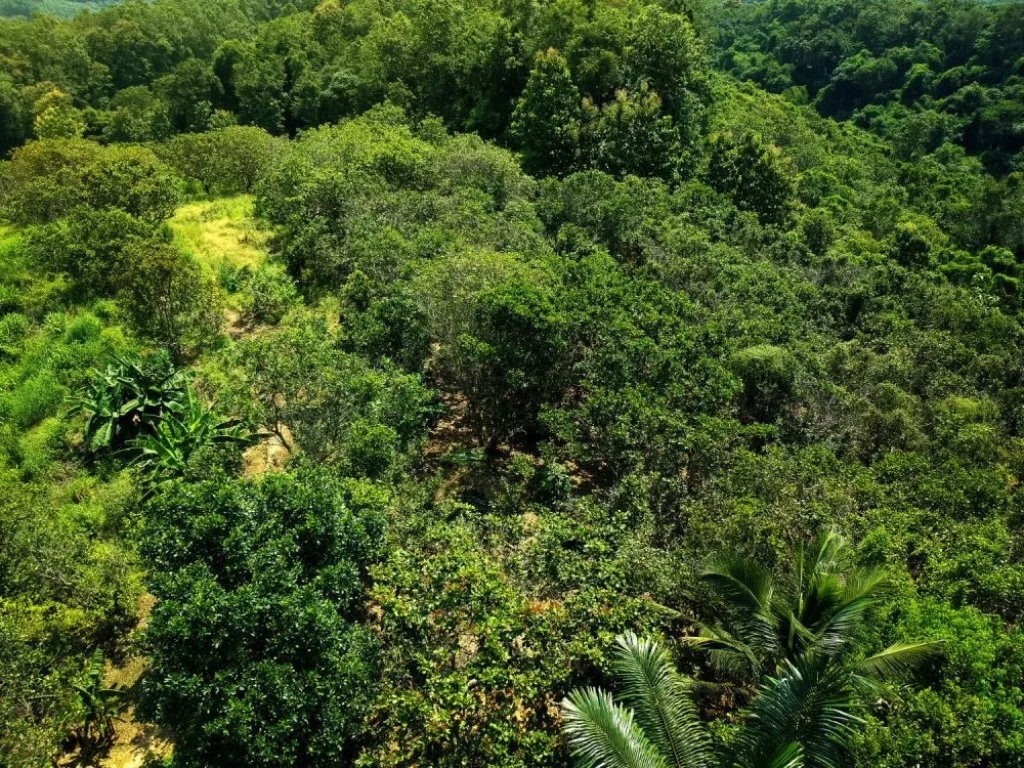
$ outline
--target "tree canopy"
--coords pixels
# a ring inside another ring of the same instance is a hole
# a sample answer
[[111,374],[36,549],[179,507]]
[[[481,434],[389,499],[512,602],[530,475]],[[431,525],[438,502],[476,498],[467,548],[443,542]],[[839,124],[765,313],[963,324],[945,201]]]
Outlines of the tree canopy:
[[1024,548],[1024,167],[1021,163],[1022,4],[950,0],[540,0],[163,0],[98,3],[72,14],[62,0],[0,0],[0,723],[0,766],[103,765],[118,754],[138,765],[566,768],[572,765],[740,765],[974,768],[1024,762]]

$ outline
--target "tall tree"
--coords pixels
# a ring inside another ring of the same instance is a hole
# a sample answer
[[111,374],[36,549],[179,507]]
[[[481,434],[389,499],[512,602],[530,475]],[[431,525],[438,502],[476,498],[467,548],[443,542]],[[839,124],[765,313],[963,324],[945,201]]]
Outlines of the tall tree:
[[580,94],[572,79],[568,64],[560,53],[553,48],[538,54],[525,89],[514,109],[511,132],[523,152],[524,167],[531,173],[562,175],[572,170],[577,159],[582,104]]

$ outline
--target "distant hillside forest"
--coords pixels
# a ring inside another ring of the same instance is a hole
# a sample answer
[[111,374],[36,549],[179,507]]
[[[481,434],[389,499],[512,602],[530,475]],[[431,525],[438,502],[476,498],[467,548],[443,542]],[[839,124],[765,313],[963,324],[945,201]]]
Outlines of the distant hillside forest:
[[134,0],[59,18],[66,6],[0,22],[0,768],[848,768],[982,768],[1024,765],[1024,3],[942,0],[329,0]]
[[96,10],[111,4],[117,0],[0,0],[0,17],[29,17],[33,15],[43,14],[68,18],[86,10]]

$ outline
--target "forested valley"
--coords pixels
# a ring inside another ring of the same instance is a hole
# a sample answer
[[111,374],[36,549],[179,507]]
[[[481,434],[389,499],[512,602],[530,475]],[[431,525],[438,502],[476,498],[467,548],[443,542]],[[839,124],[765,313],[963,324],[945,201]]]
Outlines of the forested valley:
[[130,0],[109,4],[57,0],[0,0],[0,766],[4,768],[415,768],[979,768],[1024,765],[1024,2],[930,0]]

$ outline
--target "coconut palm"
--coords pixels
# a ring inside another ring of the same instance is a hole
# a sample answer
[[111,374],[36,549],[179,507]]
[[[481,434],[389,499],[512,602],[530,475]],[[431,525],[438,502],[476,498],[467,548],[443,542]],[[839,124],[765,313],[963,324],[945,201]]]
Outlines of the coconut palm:
[[666,653],[656,643],[627,634],[618,638],[614,667],[622,690],[618,700],[598,689],[575,690],[562,704],[569,745],[581,768],[684,768],[727,765],[737,768],[833,768],[845,763],[850,738],[862,721],[859,715],[866,703],[886,693],[885,683],[905,681],[920,664],[938,651],[936,643],[897,644],[860,659],[859,630],[868,609],[882,597],[887,581],[884,571],[850,568],[847,561],[845,539],[829,532],[796,549],[792,574],[781,578],[757,564],[738,559],[722,560],[703,575],[721,599],[721,616],[701,626],[702,636],[686,640],[708,650],[713,665],[749,684],[750,704],[738,713],[741,725],[728,754],[715,754],[709,733],[694,704],[693,691],[701,683],[679,676]]
[[[722,558],[711,565],[702,576],[718,598],[722,608],[711,622],[697,622],[701,634],[686,641],[705,647],[714,666],[736,682],[755,682],[766,674],[779,674],[787,660],[792,663],[809,654],[834,657],[855,646],[867,611],[884,597],[890,584],[885,570],[851,567],[847,540],[834,531],[818,535],[809,545],[798,544],[794,550],[792,570],[779,576],[759,563],[739,557]],[[899,666],[903,657],[912,665],[931,644],[889,647],[883,654],[889,666]]]
[[[579,768],[789,768],[835,768],[846,763],[849,740],[862,721],[859,714],[886,680],[902,680],[913,667],[910,652],[900,652],[898,660],[885,652],[852,664],[813,651],[783,663],[779,674],[763,678],[751,705],[739,713],[741,725],[730,752],[716,753],[707,725],[701,719],[693,698],[694,681],[678,674],[667,653],[655,641],[641,640],[631,633],[617,638],[615,669],[620,688],[618,700],[603,690],[592,688],[574,690],[563,702],[564,730]],[[919,644],[914,655],[919,662],[935,651],[930,644]]]
[[573,691],[563,702],[565,729],[571,749],[580,768],[663,768],[688,766],[711,766],[716,764],[710,736],[699,716],[691,693],[692,681],[682,676],[675,670],[667,653],[651,640],[641,640],[631,633],[616,638],[615,670],[622,689],[618,704],[608,692],[593,688]]

